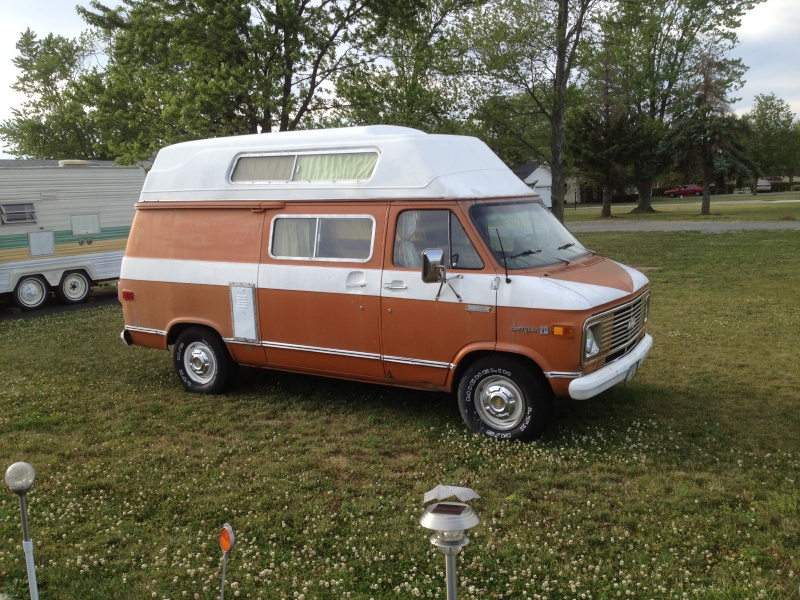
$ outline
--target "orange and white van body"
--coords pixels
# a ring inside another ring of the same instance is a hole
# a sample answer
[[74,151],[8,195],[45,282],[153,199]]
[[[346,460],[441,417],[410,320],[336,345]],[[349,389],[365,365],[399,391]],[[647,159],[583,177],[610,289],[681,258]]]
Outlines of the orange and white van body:
[[145,182],[123,260],[119,291],[126,325],[121,337],[129,344],[172,350],[176,373],[190,391],[219,392],[227,385],[232,363],[415,388],[457,392],[462,413],[471,429],[497,438],[528,439],[544,431],[553,397],[589,398],[633,376],[652,346],[652,338],[644,332],[649,304],[649,282],[643,274],[586,250],[549,212],[539,200],[481,141],[469,137],[434,135],[400,127],[370,127],[263,134],[187,142],[161,149]]

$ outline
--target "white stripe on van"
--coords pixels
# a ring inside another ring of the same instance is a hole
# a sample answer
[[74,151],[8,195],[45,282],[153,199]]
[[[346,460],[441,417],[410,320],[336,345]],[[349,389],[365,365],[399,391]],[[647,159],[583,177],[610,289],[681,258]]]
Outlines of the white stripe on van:
[[254,263],[248,263],[162,259],[157,259],[130,257],[125,257],[122,262],[120,278],[124,279],[145,281],[227,286],[232,282],[242,282],[253,283],[257,280],[258,265]]
[[[440,284],[422,282],[419,271],[362,269],[357,266],[345,267],[326,264],[259,265],[252,263],[125,257],[122,262],[121,279],[223,286],[228,287],[231,282],[246,283],[257,283],[258,288],[305,292],[348,294],[434,301]],[[548,277],[531,277],[510,273],[511,283],[506,285],[501,275],[496,299],[493,287],[498,277],[492,274],[463,271],[459,273],[447,272],[453,290],[446,284],[442,286],[438,302],[467,304],[532,309],[585,310],[617,300],[628,295],[625,291],[604,286],[560,280]],[[460,303],[455,293],[462,297]]]

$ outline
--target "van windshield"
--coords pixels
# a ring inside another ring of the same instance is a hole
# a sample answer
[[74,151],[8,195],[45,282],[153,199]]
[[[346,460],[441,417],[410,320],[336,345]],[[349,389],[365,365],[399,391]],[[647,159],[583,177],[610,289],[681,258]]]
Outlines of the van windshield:
[[475,204],[470,209],[470,216],[485,242],[500,263],[504,263],[509,270],[527,269],[555,263],[567,263],[577,257],[589,252],[550,212],[544,205],[538,202],[524,202],[486,203]]

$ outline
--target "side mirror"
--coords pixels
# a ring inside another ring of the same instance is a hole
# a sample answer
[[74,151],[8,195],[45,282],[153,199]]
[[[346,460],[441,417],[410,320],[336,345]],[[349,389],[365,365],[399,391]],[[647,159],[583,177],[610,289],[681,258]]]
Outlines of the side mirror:
[[443,263],[444,257],[444,250],[437,248],[427,249],[422,252],[422,271],[421,275],[424,283],[439,283],[445,281],[445,268]]

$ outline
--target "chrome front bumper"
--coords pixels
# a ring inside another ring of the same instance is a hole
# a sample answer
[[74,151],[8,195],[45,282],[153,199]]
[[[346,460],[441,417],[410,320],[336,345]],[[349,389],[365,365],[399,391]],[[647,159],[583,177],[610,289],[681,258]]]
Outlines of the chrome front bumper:
[[638,369],[653,346],[653,339],[649,334],[645,334],[641,341],[627,354],[607,365],[585,376],[577,378],[570,382],[568,389],[570,397],[577,400],[583,400],[591,398],[617,384],[626,380],[631,372]]

